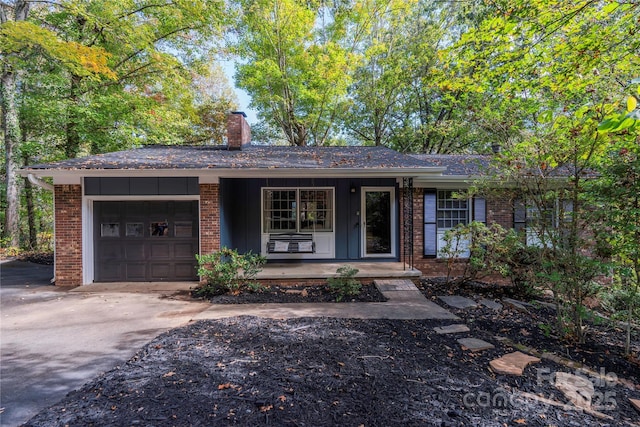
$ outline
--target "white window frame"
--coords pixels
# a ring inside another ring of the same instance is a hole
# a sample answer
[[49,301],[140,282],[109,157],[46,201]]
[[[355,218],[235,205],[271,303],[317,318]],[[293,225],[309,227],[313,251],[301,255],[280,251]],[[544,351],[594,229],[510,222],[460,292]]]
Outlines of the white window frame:
[[[336,191],[335,187],[324,186],[322,187],[306,187],[261,187],[260,205],[261,215],[261,248],[260,253],[268,259],[331,259],[335,258],[336,208]],[[275,190],[279,191],[296,190],[296,231],[279,230],[265,231],[265,192],[269,190]],[[330,218],[332,226],[330,231],[326,229],[318,230],[314,230],[300,229],[300,192],[305,190],[331,190],[331,195],[330,199],[331,207],[331,211]],[[277,234],[280,233],[308,233],[314,235],[313,239],[315,243],[315,253],[266,253],[266,246],[270,234]]]
[[[335,191],[334,187],[261,187],[261,230],[263,234],[275,234],[280,232],[285,233],[335,233]],[[268,191],[296,191],[295,202],[295,221],[296,225],[295,229],[271,230],[265,230],[266,220],[265,193]],[[330,208],[325,210],[329,213],[331,224],[331,228],[311,229],[305,229],[301,228],[301,211],[301,191],[330,191]]]

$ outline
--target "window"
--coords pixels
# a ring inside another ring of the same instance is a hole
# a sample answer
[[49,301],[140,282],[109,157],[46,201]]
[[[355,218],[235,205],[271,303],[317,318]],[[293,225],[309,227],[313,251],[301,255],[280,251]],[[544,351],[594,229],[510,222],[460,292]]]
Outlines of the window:
[[468,199],[463,196],[457,197],[456,192],[448,190],[440,190],[438,192],[437,223],[438,229],[450,229],[460,224],[464,225],[468,223]]
[[267,233],[288,232],[312,232],[316,231],[329,232],[333,231],[333,189],[288,188],[286,189],[263,189],[263,231]]
[[426,189],[424,195],[424,246],[423,251],[425,257],[435,257],[439,256],[440,251],[444,244],[444,235],[446,231],[459,225],[463,225],[468,224],[471,220],[483,222],[486,222],[486,203],[484,198],[479,197],[469,198],[464,195],[464,191],[460,190],[432,190]]
[[525,233],[527,245],[534,246],[551,246],[551,240],[558,236],[555,231],[560,230],[562,234],[564,226],[572,220],[573,203],[567,200],[561,201],[559,200],[545,201],[543,206],[539,207],[529,200],[525,203],[522,199],[517,199],[514,204],[514,230]]
[[127,223],[126,226],[126,236],[129,237],[143,237],[144,235],[144,224],[142,223]]
[[120,235],[120,224],[118,223],[102,223],[101,226],[101,237],[119,237]]

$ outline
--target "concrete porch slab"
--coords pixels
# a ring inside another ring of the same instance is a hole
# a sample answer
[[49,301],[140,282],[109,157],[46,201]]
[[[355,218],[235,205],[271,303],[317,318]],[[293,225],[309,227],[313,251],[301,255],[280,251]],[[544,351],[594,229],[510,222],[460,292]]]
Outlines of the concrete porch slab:
[[327,278],[337,276],[336,270],[344,265],[348,265],[359,270],[356,277],[361,279],[366,278],[376,278],[381,279],[390,278],[419,278],[422,273],[418,270],[412,269],[404,263],[398,262],[348,262],[316,263],[312,262],[278,263],[275,262],[264,265],[262,270],[257,276],[257,280],[273,280],[282,279],[286,280],[305,279],[313,279],[326,280]]
[[453,313],[425,299],[424,301],[371,303],[325,303],[253,304],[244,304],[240,306],[228,305],[213,305],[208,309],[194,316],[192,320],[217,319],[245,315],[276,319],[315,317],[366,319],[399,319],[403,320],[418,319],[459,320]]

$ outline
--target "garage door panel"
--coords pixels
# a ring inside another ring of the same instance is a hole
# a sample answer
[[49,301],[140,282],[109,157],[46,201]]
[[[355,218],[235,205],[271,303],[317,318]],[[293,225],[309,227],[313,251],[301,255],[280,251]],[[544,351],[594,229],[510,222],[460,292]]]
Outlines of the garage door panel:
[[142,281],[146,279],[146,267],[147,267],[146,263],[126,263],[126,279],[129,281]]
[[118,281],[122,280],[123,268],[122,264],[118,263],[106,263],[100,267],[97,272],[102,281]]
[[191,280],[196,270],[195,266],[191,263],[175,263],[175,278],[182,280]]
[[174,246],[174,258],[180,258],[195,259],[195,255],[197,252],[194,244],[189,242],[184,243],[176,243]]
[[159,258],[170,258],[171,254],[171,243],[166,243],[150,242],[150,256],[155,260]]
[[171,276],[171,265],[167,263],[149,263],[149,275],[151,280],[157,281],[161,281],[168,280]]
[[126,260],[146,260],[146,252],[145,248],[146,246],[144,242],[128,242],[123,246],[125,246]]
[[101,260],[109,260],[118,259],[116,260],[122,259],[124,254],[122,245],[121,241],[105,241],[101,248],[98,254]]
[[95,201],[94,205],[95,253],[95,281],[135,281],[176,280],[197,280],[195,255],[198,251],[198,201]]

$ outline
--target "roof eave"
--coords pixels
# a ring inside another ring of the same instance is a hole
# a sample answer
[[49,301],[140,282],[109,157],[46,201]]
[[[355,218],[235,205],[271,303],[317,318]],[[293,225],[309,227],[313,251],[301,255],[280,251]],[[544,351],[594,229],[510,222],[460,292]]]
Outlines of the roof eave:
[[18,173],[22,176],[50,177],[54,178],[67,177],[95,177],[138,176],[142,177],[149,176],[204,176],[224,178],[290,177],[310,176],[321,177],[414,177],[425,175],[432,176],[441,176],[446,169],[441,167],[416,167],[410,168],[395,167],[391,168],[325,168],[321,169],[297,168],[222,168],[200,169],[179,168],[169,169],[45,169],[22,168]]

